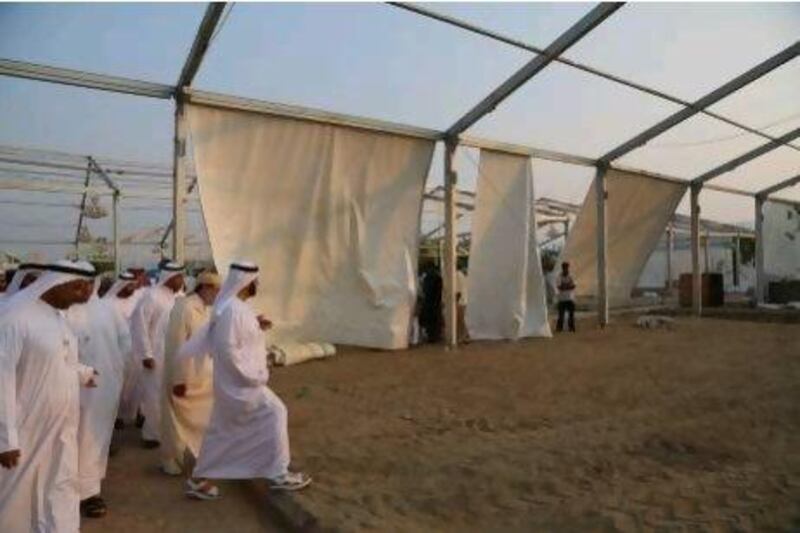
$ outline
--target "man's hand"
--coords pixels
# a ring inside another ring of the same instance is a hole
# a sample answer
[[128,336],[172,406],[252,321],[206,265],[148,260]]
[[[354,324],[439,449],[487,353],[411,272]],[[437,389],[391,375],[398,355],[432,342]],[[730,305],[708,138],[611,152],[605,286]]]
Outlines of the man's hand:
[[177,397],[185,397],[187,388],[185,384],[177,384],[173,386],[172,390],[173,394]]
[[272,322],[266,318],[262,315],[259,315],[257,318],[259,324],[260,330],[261,328],[264,332],[272,327]]
[[19,459],[21,454],[20,450],[16,449],[0,453],[0,464],[3,468],[10,469],[17,466],[19,462]]
[[143,365],[145,369],[151,370],[155,368],[155,360],[152,358],[148,358],[143,360]]

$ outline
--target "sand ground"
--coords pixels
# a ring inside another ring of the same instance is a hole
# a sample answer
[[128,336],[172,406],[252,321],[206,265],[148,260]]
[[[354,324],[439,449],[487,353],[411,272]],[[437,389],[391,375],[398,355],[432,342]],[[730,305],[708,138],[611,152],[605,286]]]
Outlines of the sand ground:
[[237,482],[220,483],[222,498],[216,501],[204,502],[190,500],[184,496],[183,478],[167,476],[158,471],[158,450],[144,450],[139,445],[139,431],[132,427],[115,433],[115,443],[119,444],[119,452],[109,460],[109,467],[103,487],[103,494],[108,507],[108,514],[101,519],[83,519],[81,531],[85,533],[154,533],[158,532],[183,533],[227,532],[246,533],[279,531],[264,509],[263,494],[247,483]]
[[[379,530],[384,531],[784,531],[800,528],[800,326],[681,318],[672,330],[638,330],[631,319],[618,319],[603,332],[581,320],[578,334],[513,343],[474,343],[454,353],[430,346],[396,354],[347,349],[332,359],[274,370],[272,385],[289,406],[294,465],[314,475],[315,484],[297,498],[327,526],[343,531]],[[242,484],[224,484],[224,499],[209,504],[184,500],[178,480],[166,479],[155,471],[156,453],[134,448],[130,431],[120,455],[112,460],[106,492],[112,514],[84,531],[269,531],[259,496]]]
[[513,343],[474,343],[454,354],[435,347],[394,354],[347,351],[335,359],[276,370],[273,385],[289,406],[292,443],[297,462],[315,476],[316,485],[299,499],[326,524],[347,531],[482,531],[789,530],[800,525],[800,326],[711,320],[679,319],[674,330],[639,331],[630,319],[620,319],[602,332],[583,321],[578,334]]

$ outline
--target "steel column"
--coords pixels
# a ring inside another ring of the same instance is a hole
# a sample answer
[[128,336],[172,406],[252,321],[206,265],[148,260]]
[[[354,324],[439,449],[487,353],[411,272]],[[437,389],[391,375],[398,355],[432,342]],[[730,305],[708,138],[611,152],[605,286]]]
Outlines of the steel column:
[[674,244],[674,231],[672,223],[671,221],[667,227],[666,258],[666,286],[667,294],[671,296],[673,284],[672,260]]
[[755,242],[756,284],[755,299],[756,303],[762,303],[765,301],[766,291],[765,266],[764,245],[763,222],[763,208],[765,200],[765,196],[756,196],[755,201]]
[[608,197],[606,179],[607,167],[599,166],[596,172],[595,179],[597,226],[596,242],[597,254],[597,295],[598,321],[601,328],[605,327],[608,323],[609,319],[607,252],[607,225],[606,210]]
[[690,188],[691,226],[691,238],[692,276],[692,308],[694,316],[699,317],[702,313],[702,279],[700,269],[700,213],[699,196],[702,186],[693,184]]
[[172,255],[173,260],[181,263],[185,261],[185,245],[186,223],[185,205],[186,189],[186,142],[187,132],[185,107],[182,101],[178,100],[175,113],[174,158],[173,193],[173,238]]
[[446,345],[452,349],[457,348],[457,327],[456,284],[457,241],[455,224],[456,220],[456,194],[457,176],[454,166],[454,160],[456,144],[447,142],[445,146],[445,200],[444,204],[445,220],[444,259],[443,263],[444,295],[445,335]]
[[116,276],[120,275],[121,263],[120,251],[119,228],[119,215],[118,211],[119,203],[119,192],[115,191],[112,198],[112,222],[113,244],[114,267],[115,275]]

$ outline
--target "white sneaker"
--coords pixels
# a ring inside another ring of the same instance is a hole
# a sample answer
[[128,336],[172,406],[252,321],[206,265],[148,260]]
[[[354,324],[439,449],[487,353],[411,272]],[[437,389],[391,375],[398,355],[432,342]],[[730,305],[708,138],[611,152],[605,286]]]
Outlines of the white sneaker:
[[312,478],[302,473],[287,472],[287,473],[273,479],[267,479],[270,490],[283,491],[298,491],[306,487],[311,484]]
[[219,498],[219,488],[207,480],[204,480],[199,482],[195,482],[191,479],[188,479],[186,483],[187,487],[185,494],[190,498],[202,500],[214,500]]

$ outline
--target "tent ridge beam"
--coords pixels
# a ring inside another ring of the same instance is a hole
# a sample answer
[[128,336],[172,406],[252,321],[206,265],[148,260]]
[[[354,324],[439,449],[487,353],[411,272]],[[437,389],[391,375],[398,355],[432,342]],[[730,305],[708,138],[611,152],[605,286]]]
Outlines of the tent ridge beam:
[[800,41],[795,43],[709,93],[685,108],[673,114],[601,157],[602,160],[611,162],[646,144],[646,143],[709,107],[795,58],[800,54]]
[[548,46],[541,55],[535,57],[511,76],[497,88],[451,126],[446,132],[446,138],[455,138],[493,110],[508,97],[551,63],[559,56],[589,33],[625,4],[621,2],[602,2],[592,9]]
[[699,186],[710,180],[733,170],[741,165],[757,158],[800,136],[800,127],[799,127],[772,141],[770,141],[734,159],[722,164],[692,180],[692,184]]
[[115,76],[93,73],[71,69],[56,67],[0,58],[0,75],[54,83],[134,95],[164,99],[170,99],[174,93],[174,87],[168,85]]

